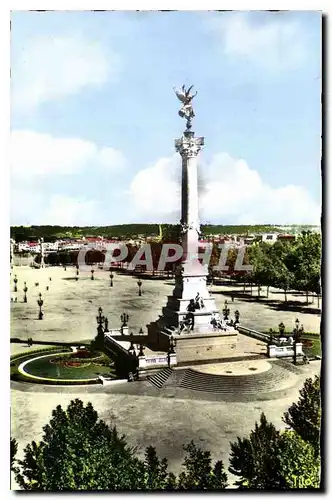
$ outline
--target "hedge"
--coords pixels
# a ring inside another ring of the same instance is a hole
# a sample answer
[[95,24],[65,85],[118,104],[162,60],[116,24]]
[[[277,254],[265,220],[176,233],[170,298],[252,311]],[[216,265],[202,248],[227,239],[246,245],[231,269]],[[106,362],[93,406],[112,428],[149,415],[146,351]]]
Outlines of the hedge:
[[43,352],[47,354],[49,352],[57,351],[62,352],[70,352],[71,350],[68,346],[66,349],[63,345],[63,347],[59,346],[52,346],[54,347],[43,348],[31,350],[28,352],[21,353],[15,354],[10,357],[10,362],[15,361],[21,358],[28,357],[30,357],[30,355],[37,354]]
[[73,379],[67,381],[65,380],[56,380],[52,381],[48,380],[40,380],[31,378],[20,373],[18,373],[11,376],[11,379],[15,381],[22,382],[27,382],[36,384],[51,385],[63,385],[67,386],[72,385],[89,385],[96,384],[100,383],[99,379],[93,379],[82,381],[84,380],[76,380],[78,381],[72,380]]
[[[322,336],[321,335],[320,333],[314,332],[303,332],[305,333],[301,334],[301,337],[306,338],[309,336],[318,337]],[[279,330],[273,330],[272,332],[268,331],[263,332],[264,334],[269,335],[272,333],[274,335],[280,336],[280,334]],[[281,336],[294,336],[294,332],[292,331],[284,331],[284,332]]]

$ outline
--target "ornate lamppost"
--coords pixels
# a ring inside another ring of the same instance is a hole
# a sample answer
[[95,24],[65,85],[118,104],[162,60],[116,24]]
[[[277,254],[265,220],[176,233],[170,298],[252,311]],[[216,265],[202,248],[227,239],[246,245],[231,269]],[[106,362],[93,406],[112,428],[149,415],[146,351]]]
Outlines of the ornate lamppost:
[[294,338],[298,336],[299,332],[299,322],[300,324],[298,317],[295,321],[295,327],[293,331],[294,335]]
[[299,330],[299,341],[301,341],[301,338],[304,333],[304,329],[303,324],[302,324]]
[[99,307],[98,310],[98,316],[96,316],[97,326],[98,324],[97,329],[98,335],[102,335],[104,333],[104,329],[103,325],[105,321],[106,317],[102,315],[103,311],[101,307]]
[[42,295],[43,294],[39,293],[39,301],[38,299],[37,303],[39,307],[39,314],[38,319],[41,320],[43,319],[43,315],[42,308],[44,301],[42,299]]
[[24,294],[24,298],[23,299],[24,303],[27,303],[27,293],[28,289],[26,285],[26,282],[24,282],[24,286],[23,290]]
[[227,321],[229,316],[230,310],[228,307],[227,300],[225,300],[224,307],[222,311],[223,312],[224,320]]
[[136,353],[135,348],[133,342],[133,335],[131,332],[130,337],[130,346],[128,350],[128,351],[132,356],[136,356]]
[[94,280],[94,269],[91,269],[91,280]]
[[114,278],[112,271],[111,272],[109,276],[110,278],[110,287],[113,287],[113,276]]
[[271,346],[273,343],[273,330],[271,327],[269,330],[269,334],[270,338],[269,336],[269,342]]
[[278,326],[279,331],[279,335],[280,337],[284,336],[285,330],[285,326],[283,322],[281,322]]
[[14,281],[14,292],[17,292],[17,285],[18,279],[16,275],[14,277],[13,283]]
[[138,295],[141,296],[142,294],[141,290],[142,282],[140,279],[140,277],[137,282],[138,288],[139,290]]
[[174,354],[175,352],[175,341],[173,337],[174,336],[170,336],[169,341],[169,348],[168,353],[170,354]]
[[139,346],[139,351],[138,356],[145,356],[144,352],[145,348],[141,342]]
[[100,308],[99,306],[98,311],[98,316],[96,318],[98,324],[102,323],[104,319],[104,316],[102,314],[103,311],[101,306]]
[[298,317],[295,321],[295,327],[293,331],[294,338],[293,343],[293,350],[294,358],[293,358],[295,366],[297,364],[297,360],[296,345],[298,342],[300,334],[299,324],[299,320]]
[[122,327],[126,327],[128,324],[129,316],[128,314],[124,312],[125,313],[121,314],[120,318],[122,322]]

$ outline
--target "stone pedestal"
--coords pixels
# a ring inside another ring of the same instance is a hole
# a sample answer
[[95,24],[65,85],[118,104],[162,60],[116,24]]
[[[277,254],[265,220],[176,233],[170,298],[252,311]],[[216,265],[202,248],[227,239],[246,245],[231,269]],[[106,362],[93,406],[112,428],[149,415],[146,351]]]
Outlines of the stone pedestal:
[[44,238],[40,238],[39,240],[40,250],[40,268],[44,268],[45,267],[44,254]]
[[12,269],[14,262],[14,252],[15,240],[11,238],[10,241],[10,265]]

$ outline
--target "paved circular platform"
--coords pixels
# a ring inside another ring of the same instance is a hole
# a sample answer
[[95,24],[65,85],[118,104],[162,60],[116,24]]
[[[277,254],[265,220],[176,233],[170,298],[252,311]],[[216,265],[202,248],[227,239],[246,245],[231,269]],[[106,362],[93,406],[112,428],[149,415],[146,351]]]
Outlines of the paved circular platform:
[[272,365],[266,360],[256,360],[250,361],[233,362],[227,363],[223,362],[223,363],[210,364],[195,366],[194,371],[202,373],[220,375],[224,375],[249,376],[255,374],[266,372],[272,368]]

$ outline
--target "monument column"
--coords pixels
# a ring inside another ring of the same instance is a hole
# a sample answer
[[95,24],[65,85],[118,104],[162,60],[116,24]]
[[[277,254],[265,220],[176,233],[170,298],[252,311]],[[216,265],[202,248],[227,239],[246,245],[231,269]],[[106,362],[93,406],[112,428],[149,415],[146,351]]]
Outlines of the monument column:
[[217,359],[225,352],[234,348],[237,340],[237,333],[233,326],[222,319],[216,305],[214,296],[210,294],[207,285],[208,266],[200,263],[198,259],[200,232],[198,186],[198,156],[204,144],[204,137],[195,137],[195,133],[191,129],[191,122],[194,115],[192,100],[195,96],[190,93],[192,86],[187,90],[184,85],[180,90],[174,88],[176,95],[183,105],[179,111],[180,118],[186,118],[186,128],[181,138],[175,140],[175,149],[182,157],[182,174],[181,227],[183,256],[181,264],[176,268],[175,285],[172,295],[168,295],[167,305],[162,309],[162,314],[156,322],[150,324],[148,328],[149,342],[160,349],[169,350],[170,338],[176,338],[177,346],[177,362]]
[[40,250],[40,258],[41,256],[40,264],[40,268],[44,268],[45,267],[44,256],[44,238],[40,238],[39,240]]
[[11,238],[10,241],[10,264],[11,268],[13,268],[14,260],[14,250],[15,240]]
[[204,137],[195,138],[194,133],[188,129],[188,123],[187,128],[181,139],[175,140],[175,148],[182,158],[182,200],[181,225],[183,256],[183,263],[189,272],[189,267],[193,268],[194,264],[197,260],[198,245],[200,232],[198,201],[197,161],[199,152],[204,144]]

